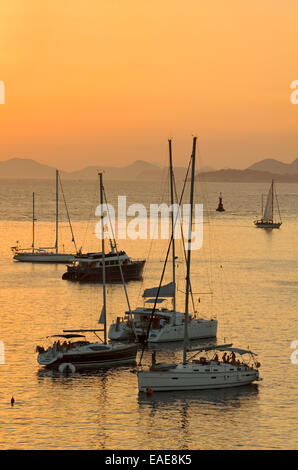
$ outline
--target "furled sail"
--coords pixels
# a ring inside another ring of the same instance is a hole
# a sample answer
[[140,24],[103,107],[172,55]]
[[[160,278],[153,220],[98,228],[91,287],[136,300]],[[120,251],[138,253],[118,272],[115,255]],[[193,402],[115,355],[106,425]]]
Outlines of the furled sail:
[[98,321],[99,324],[104,324],[105,322],[105,310],[104,305],[102,308],[100,317]]
[[[175,293],[175,284],[172,282],[168,284],[160,287],[159,294],[160,297],[174,297]],[[150,297],[156,297],[158,292],[158,287],[154,287],[154,288],[145,289],[145,290],[142,296],[147,298]]]
[[263,219],[266,220],[273,220],[273,182],[272,182],[267,198]]

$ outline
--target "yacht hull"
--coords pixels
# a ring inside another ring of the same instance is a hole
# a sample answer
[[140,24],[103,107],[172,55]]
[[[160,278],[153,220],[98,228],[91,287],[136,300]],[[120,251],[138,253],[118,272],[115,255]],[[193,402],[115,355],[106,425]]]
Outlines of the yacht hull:
[[[67,272],[64,273],[62,277],[63,280],[67,280],[79,282],[102,282],[102,268],[79,268],[76,266],[67,266]],[[142,275],[145,263],[145,261],[134,261],[126,265],[122,264],[122,270],[123,276],[125,281],[138,280],[142,279]],[[114,283],[122,282],[121,272],[119,266],[120,265],[110,266],[107,265],[105,269],[106,281],[107,283],[116,282]]]
[[172,369],[157,371],[159,370],[140,371],[137,373],[138,377],[138,387],[140,392],[147,392],[148,388],[154,391],[172,391],[195,390],[217,389],[235,387],[247,385],[255,381],[259,380],[259,374],[257,370],[247,368],[240,371],[237,370],[233,371],[227,369],[224,373],[216,371],[209,372],[201,370],[192,364],[186,364],[184,367],[182,364]]
[[98,351],[93,352],[89,350],[81,351],[80,350],[73,352],[58,352],[52,355],[43,353],[39,353],[37,360],[39,364],[52,369],[60,369],[69,366],[69,369],[74,370],[79,370],[93,368],[105,368],[120,365],[131,364],[136,363],[137,345],[123,345],[116,347],[112,346]]
[[14,254],[13,260],[14,259],[21,262],[42,263],[60,263],[65,264],[73,261],[75,257],[75,255],[68,254],[50,253],[19,253],[15,255]]
[[[152,343],[172,342],[184,340],[184,325],[168,325],[158,329],[151,328],[147,341],[147,342]],[[216,337],[218,324],[217,320],[193,320],[189,322],[188,331],[188,336],[190,340],[207,338]],[[127,340],[134,338],[134,334],[130,326],[126,326],[126,322],[122,322],[118,325],[114,323],[112,324],[109,329],[108,335],[111,340]],[[146,335],[147,331],[136,327],[135,331],[138,339],[143,339]]]

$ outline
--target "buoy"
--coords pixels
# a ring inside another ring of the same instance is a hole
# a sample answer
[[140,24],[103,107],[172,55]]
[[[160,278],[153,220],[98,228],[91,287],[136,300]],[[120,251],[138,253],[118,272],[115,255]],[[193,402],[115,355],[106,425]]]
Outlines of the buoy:
[[152,391],[151,387],[147,387],[146,394],[147,392],[147,395],[151,396],[153,393],[153,389]]
[[15,401],[13,396],[11,399],[11,405],[13,406]]
[[74,373],[76,370],[75,366],[71,363],[62,363],[61,365],[60,363],[58,370],[62,373],[67,372],[65,373],[70,372]]

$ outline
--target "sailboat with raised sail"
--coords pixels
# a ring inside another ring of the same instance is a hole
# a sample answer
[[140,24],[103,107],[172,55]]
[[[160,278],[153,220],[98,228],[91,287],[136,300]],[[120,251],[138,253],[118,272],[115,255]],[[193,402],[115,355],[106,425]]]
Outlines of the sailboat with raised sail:
[[[159,343],[166,342],[183,341],[184,335],[184,329],[185,313],[177,310],[176,305],[176,260],[175,239],[174,235],[177,217],[172,209],[171,214],[171,243],[170,243],[172,255],[172,281],[166,285],[145,289],[143,295],[145,302],[145,306],[136,308],[132,311],[126,313],[123,319],[117,318],[116,322],[111,323],[108,334],[110,339],[115,340],[127,340],[136,338],[140,341],[146,340],[151,343]],[[217,331],[217,320],[214,318],[207,319],[199,317],[196,313],[188,316],[188,329],[190,339],[196,339],[216,337]],[[171,207],[174,208],[174,177],[172,157],[172,149],[171,140],[169,140],[169,167],[170,181]],[[162,304],[168,300],[172,302],[172,308],[157,308],[155,304]],[[152,314],[152,306],[149,305],[154,303],[154,314]]]
[[[103,305],[98,323],[103,325],[103,329],[87,329],[63,330],[63,334],[53,335],[50,338],[55,338],[55,342],[46,349],[41,346],[37,346],[36,350],[38,354],[37,360],[39,364],[48,367],[57,369],[61,372],[69,371],[74,372],[77,370],[89,368],[102,368],[134,363],[136,362],[137,344],[107,343],[107,319],[105,271],[105,256],[104,233],[104,226],[103,217],[101,217],[102,241],[102,273]],[[102,208],[103,206],[103,188],[102,173],[99,173],[100,181],[100,202]],[[97,337],[99,341],[93,342],[86,340],[86,333],[93,333]],[[101,342],[98,332],[103,332],[104,336],[103,342]],[[126,289],[124,284],[125,294],[127,295]],[[63,339],[63,345],[59,342]]]
[[[35,245],[35,223],[37,219],[35,217],[35,203],[34,192],[33,195],[33,204],[32,213],[33,231],[32,246],[29,248],[21,248],[17,245],[11,249],[14,253],[13,259],[23,262],[44,263],[68,263],[73,261],[75,257],[75,254],[59,252],[58,238],[59,236],[59,171],[56,169],[56,239],[54,247],[42,247],[37,248]],[[71,224],[65,199],[64,197],[64,201],[66,208],[72,236],[72,240],[77,251],[73,232]]]
[[[274,181],[273,179],[269,190],[265,207],[262,219],[254,221],[255,226],[259,228],[264,228],[271,229],[280,227],[282,223],[281,218],[278,202],[276,191],[275,190]],[[275,200],[277,207],[278,211],[280,220],[280,222],[274,221],[274,216]]]
[[[187,247],[187,267],[185,301],[184,343],[183,350],[183,359],[181,363],[177,363],[169,364],[156,362],[156,352],[152,352],[152,363],[148,370],[142,367],[142,360],[145,347],[144,345],[140,359],[139,367],[136,372],[138,380],[138,388],[140,392],[164,391],[195,390],[225,388],[246,385],[259,379],[258,367],[261,365],[255,361],[255,355],[252,351],[232,347],[232,344],[227,344],[191,349],[189,345],[188,323],[189,307],[190,281],[191,247],[191,237],[193,218],[193,205],[195,170],[196,137],[194,137],[193,142],[190,199],[191,212],[189,223],[189,231]],[[241,357],[246,354],[249,355],[251,361],[240,362],[236,355]],[[221,361],[217,353],[221,351],[225,352]],[[192,357],[187,358],[187,353],[192,353]],[[211,351],[212,357],[206,357]],[[205,354],[197,359],[198,354]],[[227,353],[230,354],[227,358]]]

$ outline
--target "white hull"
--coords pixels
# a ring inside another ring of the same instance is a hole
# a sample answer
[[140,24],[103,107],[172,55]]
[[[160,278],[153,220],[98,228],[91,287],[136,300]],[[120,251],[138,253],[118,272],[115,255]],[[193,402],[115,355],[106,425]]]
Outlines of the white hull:
[[35,252],[37,253],[17,253],[13,258],[18,261],[24,262],[45,263],[68,263],[73,261],[75,257],[75,256],[71,254],[57,253],[50,253],[44,252],[46,253]]
[[[164,326],[159,329],[155,329],[151,328],[149,333],[148,340],[149,343],[156,343],[167,342],[184,341],[184,324],[176,325],[169,325]],[[189,322],[188,329],[188,336],[190,340],[207,338],[212,337],[216,337],[217,333],[217,327],[218,323],[217,320],[201,320],[193,319]],[[121,322],[118,324],[111,324],[108,335],[111,340],[127,340],[135,337],[130,326],[127,325],[127,322]],[[146,333],[145,329],[135,328],[135,331],[138,337],[143,337]]]
[[191,363],[185,365],[179,364],[167,370],[156,370],[140,371],[137,373],[138,377],[138,387],[140,392],[146,392],[149,388],[153,391],[172,391],[195,390],[199,390],[227,388],[246,385],[259,380],[259,374],[257,370],[243,366],[239,367],[226,364],[207,366],[201,366]]

